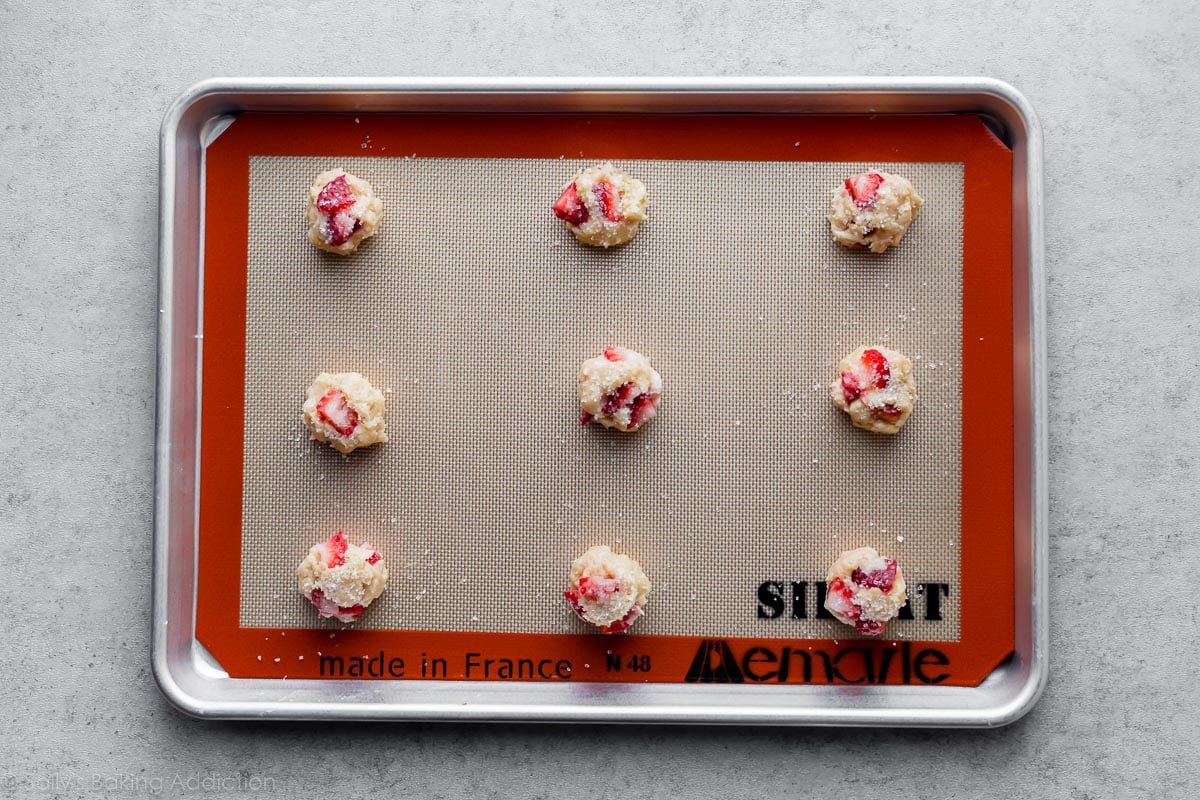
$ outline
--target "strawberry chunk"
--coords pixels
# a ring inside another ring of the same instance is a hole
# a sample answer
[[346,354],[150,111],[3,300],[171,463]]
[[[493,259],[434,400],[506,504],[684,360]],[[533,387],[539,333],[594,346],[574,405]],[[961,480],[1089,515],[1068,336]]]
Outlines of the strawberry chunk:
[[845,186],[855,204],[859,208],[867,208],[873,205],[877,199],[878,189],[883,182],[883,176],[877,173],[864,173],[845,180]]
[[330,214],[353,206],[356,201],[356,197],[344,174],[329,182],[323,187],[317,198],[316,205],[319,210],[325,213]]
[[338,211],[326,219],[323,227],[323,231],[326,239],[331,245],[338,246],[349,240],[353,234],[362,228],[362,224],[360,220],[348,211]]
[[314,607],[323,615],[328,616],[332,616],[336,615],[338,606],[325,598],[323,591],[319,589],[314,589],[311,594],[310,600]]
[[607,416],[616,412],[621,408],[628,404],[637,388],[635,384],[631,382],[626,382],[613,391],[608,394],[605,402],[601,409],[601,413]]
[[584,615],[584,610],[580,601],[580,595],[578,591],[574,589],[569,589],[564,592],[564,597],[569,603],[576,614],[582,618]]
[[579,424],[585,426],[592,421],[593,415],[586,412],[582,412],[579,417]]
[[878,349],[868,349],[863,352],[861,359],[863,364],[870,372],[872,383],[875,388],[882,389],[887,387],[890,379],[890,366],[885,356]]
[[859,618],[855,623],[855,630],[865,635],[874,636],[881,634],[885,626],[884,622]]
[[861,396],[861,387],[854,373],[848,370],[841,371],[841,381],[843,394],[847,404],[852,403]]
[[365,560],[367,564],[373,565],[379,562],[382,558],[381,554],[378,551],[374,551],[370,557]]
[[324,545],[324,552],[326,556],[327,567],[331,568],[335,568],[345,563],[345,554],[348,548],[348,543],[343,533],[339,531],[330,537]]
[[592,192],[605,219],[611,222],[619,222],[622,217],[619,196],[615,187],[610,181],[602,179],[593,183]]
[[631,405],[630,416],[630,425],[635,428],[640,426],[654,417],[656,413],[657,406],[659,399],[659,395],[647,393],[644,393],[637,396],[633,401]]
[[879,408],[873,410],[874,415],[878,417],[882,417],[890,420],[894,420],[901,416],[902,412],[901,409],[894,405],[889,403]]
[[346,437],[351,436],[358,425],[358,416],[355,410],[350,406],[344,393],[335,388],[330,388],[317,403],[317,413],[319,418],[334,429],[340,435]]
[[592,577],[584,576],[579,579],[579,593],[584,597],[590,600],[597,601],[611,597],[619,592],[621,587],[620,583],[617,579],[605,577]]
[[619,620],[611,624],[599,627],[602,634],[610,634],[622,632],[628,629],[643,613],[640,606],[635,605]]
[[619,349],[611,346],[606,348],[603,354],[606,359],[611,362],[617,362],[621,361],[621,355]]
[[851,581],[859,586],[874,587],[886,592],[890,591],[894,584],[897,571],[897,563],[891,559],[884,559],[885,567],[868,572],[856,568],[851,575]]
[[589,217],[588,211],[582,199],[578,193],[575,182],[571,182],[562,192],[552,208],[554,214],[559,218],[573,225],[580,225],[587,221]]
[[856,620],[860,618],[862,610],[853,600],[853,591],[847,586],[841,578],[834,578],[827,588],[826,600],[829,608],[852,620]]
[[[589,589],[593,592],[600,592],[596,585],[601,582],[607,592],[608,582],[619,583],[613,579],[607,578],[590,578],[584,577],[579,580],[580,590],[568,589],[562,594],[578,617],[588,622],[581,600],[581,591],[586,593]],[[617,633],[628,629],[643,613],[640,606],[635,605],[620,619],[608,625],[600,626],[600,631],[605,634]],[[589,597],[589,599],[600,599],[600,597]]]
[[327,598],[320,589],[314,589],[309,600],[322,616],[329,617],[336,617],[343,622],[351,622],[365,610],[364,606],[360,604],[347,607],[339,606]]

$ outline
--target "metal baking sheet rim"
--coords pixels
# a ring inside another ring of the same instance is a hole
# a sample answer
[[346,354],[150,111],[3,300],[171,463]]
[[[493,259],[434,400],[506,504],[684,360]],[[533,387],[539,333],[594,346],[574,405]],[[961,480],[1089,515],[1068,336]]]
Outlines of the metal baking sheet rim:
[[[1048,668],[1046,385],[1041,131],[1029,102],[1012,86],[993,79],[963,78],[398,79],[217,79],[194,84],[169,107],[160,130],[160,241],[155,510],[153,549],[152,659],[154,677],[167,699],[180,710],[198,718],[594,722],[951,727],[996,727],[1014,722],[1033,708],[1045,686]],[[655,684],[564,685],[510,682],[343,682],[228,678],[194,637],[197,532],[200,321],[204,148],[233,116],[245,110],[314,111],[496,111],[820,113],[979,113],[1013,150],[1014,298],[1027,298],[1014,306],[1015,461],[1016,465],[1015,593],[1015,653],[977,687],[726,686]]]

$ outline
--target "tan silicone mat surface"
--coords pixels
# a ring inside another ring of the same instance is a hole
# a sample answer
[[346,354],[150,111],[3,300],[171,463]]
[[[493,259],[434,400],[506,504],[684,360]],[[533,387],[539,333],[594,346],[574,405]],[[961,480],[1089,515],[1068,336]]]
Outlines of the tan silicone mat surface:
[[[639,236],[611,252],[583,248],[548,209],[582,163],[566,160],[258,157],[250,171],[241,625],[260,627],[342,627],[320,619],[296,588],[294,569],[311,545],[341,528],[353,542],[368,541],[386,555],[390,587],[357,624],[363,628],[550,633],[584,631],[561,597],[571,559],[601,542],[637,558],[655,585],[639,634],[837,639],[855,634],[831,620],[805,619],[760,619],[756,588],[765,581],[821,581],[838,551],[868,544],[898,559],[911,589],[923,581],[949,584],[940,620],[895,620],[888,637],[955,642],[959,634],[960,406],[963,169],[959,163],[872,164],[821,162],[626,161],[620,165],[647,183],[652,205]],[[832,241],[825,218],[830,193],[847,175],[878,167],[909,177],[926,203],[903,244],[881,256],[843,249]],[[906,429],[893,438],[859,431],[830,403],[828,389],[841,356],[863,344],[884,344],[913,358],[919,401]],[[613,343],[643,351],[664,377],[660,416],[636,435],[578,426],[576,384],[578,364]],[[306,386],[322,371],[359,371],[386,393],[390,443],[344,455],[309,441],[299,415]],[[371,181],[386,206],[380,232],[349,259],[319,252],[305,241],[304,199],[313,175],[337,166]]]

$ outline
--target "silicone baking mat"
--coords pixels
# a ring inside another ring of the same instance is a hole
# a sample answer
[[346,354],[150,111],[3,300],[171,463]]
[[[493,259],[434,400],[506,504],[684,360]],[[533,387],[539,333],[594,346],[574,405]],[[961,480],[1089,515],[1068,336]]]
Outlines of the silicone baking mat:
[[[717,148],[702,158],[597,150],[587,128],[612,125],[611,117],[547,120],[564,134],[550,153],[421,152],[414,120],[338,119],[359,150],[317,156],[278,152],[248,129],[280,120],[242,118],[209,150],[210,172],[240,125],[249,149],[230,154],[241,172],[237,196],[216,195],[241,206],[242,414],[220,421],[226,433],[239,421],[237,536],[221,533],[237,555],[222,567],[240,631],[262,631],[253,661],[294,676],[344,677],[355,665],[350,640],[388,639],[358,655],[363,676],[565,679],[548,665],[567,652],[572,680],[681,680],[786,673],[783,679],[972,682],[947,653],[969,638],[965,565],[976,530],[964,523],[965,465],[972,457],[963,434],[972,353],[987,337],[969,337],[968,178],[975,152],[947,146],[935,160],[891,149],[890,157],[825,159],[828,133],[793,117],[789,157],[735,157]],[[630,245],[606,251],[581,247],[547,208],[579,168],[611,156],[650,187],[650,218]],[[294,567],[309,546],[339,529],[382,550],[389,562],[390,587],[353,628],[319,619],[295,587]],[[839,357],[862,344],[883,344],[912,356],[920,401],[905,431],[891,438],[857,431],[827,398]],[[926,202],[904,243],[881,256],[842,249],[828,236],[828,197],[844,177],[871,168],[908,175]],[[661,414],[632,436],[578,425],[575,381],[579,363],[612,343],[645,352],[665,379]],[[820,611],[825,569],[839,551],[866,544],[898,559],[909,583],[910,605],[881,642],[864,640]],[[571,559],[601,542],[637,558],[656,586],[632,636],[590,635],[560,598]],[[305,387],[319,371],[359,371],[386,392],[390,443],[344,456],[309,441],[298,414]],[[312,176],[335,166],[370,180],[386,206],[380,232],[348,260],[318,251],[304,239],[303,201]],[[979,355],[978,387],[991,401],[985,451],[973,455],[1000,468],[975,480],[1011,495],[1011,400],[993,391],[1010,385],[1011,360],[987,362]],[[981,628],[1011,616],[1011,496],[1006,552],[991,564],[991,608],[978,617]],[[530,674],[503,675],[483,667],[488,642],[522,643]],[[975,120],[969,134],[993,160],[1007,162],[1008,152]],[[420,647],[422,667],[381,674],[405,644]],[[277,655],[288,633],[320,649]],[[205,426],[213,339],[206,307]],[[201,626],[209,537],[202,512]],[[1003,350],[1007,332],[979,319]],[[903,642],[903,654],[890,669],[883,654]],[[987,270],[977,282],[1006,278]]]

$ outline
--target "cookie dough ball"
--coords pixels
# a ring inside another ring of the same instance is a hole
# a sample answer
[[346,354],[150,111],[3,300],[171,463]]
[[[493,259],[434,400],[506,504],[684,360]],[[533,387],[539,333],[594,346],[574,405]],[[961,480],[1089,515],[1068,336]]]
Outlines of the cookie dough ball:
[[309,226],[308,238],[312,244],[323,250],[342,255],[352,254],[363,241],[374,234],[382,216],[382,202],[374,193],[369,183],[341,170],[331,170],[316,176],[308,193],[306,216]]
[[357,448],[388,441],[384,411],[384,396],[361,375],[353,372],[332,374],[323,372],[318,375],[308,389],[303,409],[303,418],[314,440],[327,443],[341,452],[348,453]]
[[847,413],[856,427],[879,433],[896,434],[909,418],[916,400],[911,361],[901,353],[881,347],[861,347],[845,357],[839,365],[840,377],[831,384],[831,396],[833,403]]
[[567,186],[553,206],[554,215],[566,222],[567,226],[581,243],[605,248],[626,243],[636,235],[640,223],[646,216],[647,200],[645,184],[609,163],[605,163],[584,170]]
[[635,431],[655,417],[661,397],[662,379],[642,354],[620,347],[608,347],[602,355],[585,361],[581,364],[579,378],[579,393],[581,408],[580,423],[584,425],[594,421],[606,427],[628,432]]
[[365,542],[360,546],[349,543],[340,530],[323,543],[314,545],[296,570],[300,590],[312,603],[322,617],[335,617],[345,623],[354,622],[372,602],[383,593],[388,579],[388,571],[380,553]]
[[651,583],[636,561],[627,556],[614,553],[606,546],[596,546],[591,548],[572,563],[569,588],[563,594],[575,612],[583,621],[599,628],[602,633],[615,633],[627,630],[642,614],[651,588]]
[[834,238],[841,244],[848,247],[866,247],[875,253],[881,253],[900,242],[914,219],[923,202],[907,179],[884,172],[869,172],[846,179],[845,185],[834,192],[829,220]]
[[896,617],[906,602],[906,583],[895,560],[880,556],[872,547],[864,547],[842,553],[828,571],[825,608],[842,623],[853,626],[857,632],[870,636],[881,635],[887,622]]

